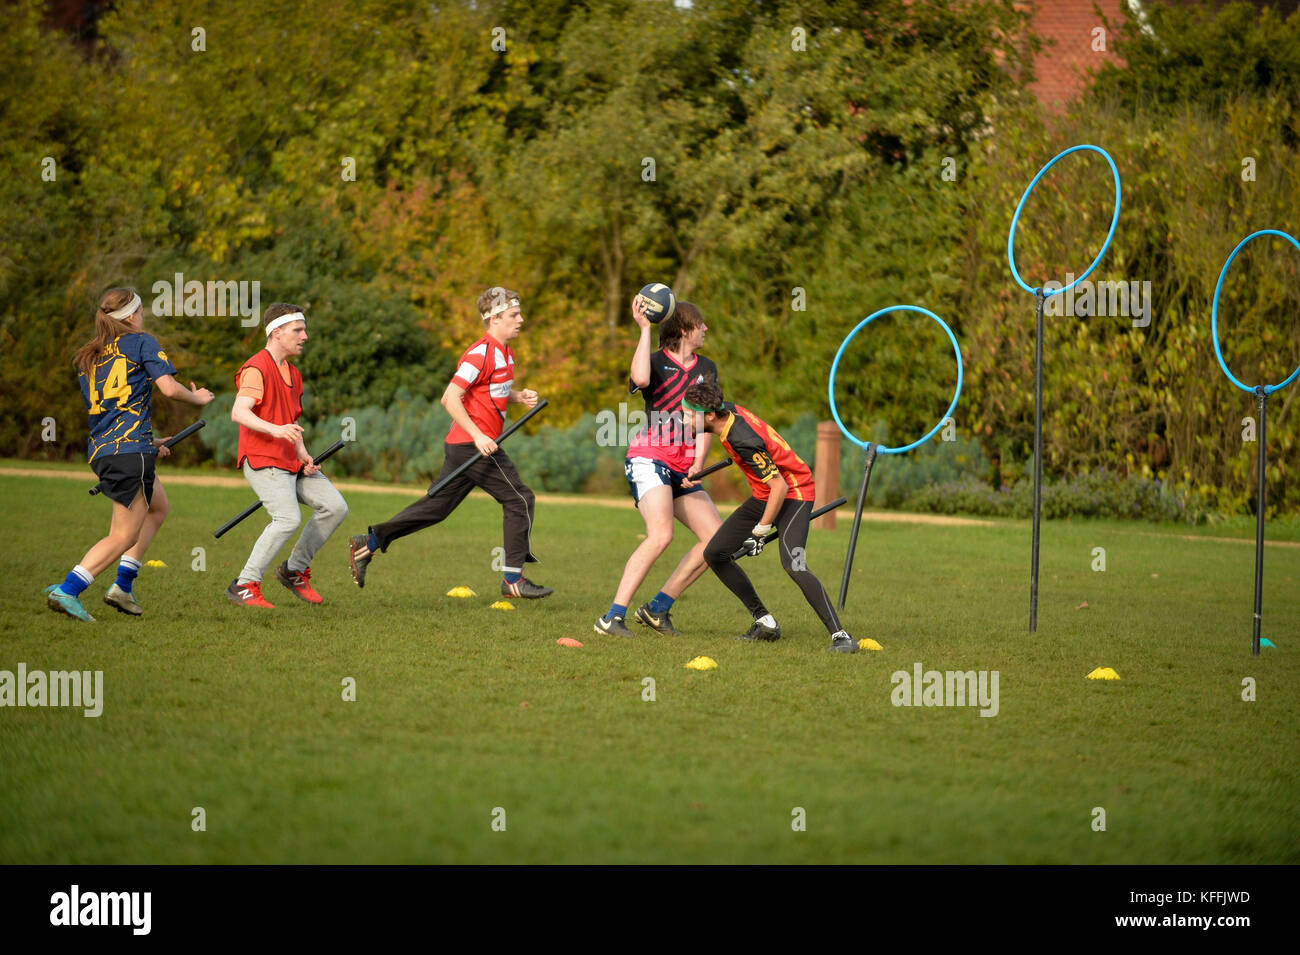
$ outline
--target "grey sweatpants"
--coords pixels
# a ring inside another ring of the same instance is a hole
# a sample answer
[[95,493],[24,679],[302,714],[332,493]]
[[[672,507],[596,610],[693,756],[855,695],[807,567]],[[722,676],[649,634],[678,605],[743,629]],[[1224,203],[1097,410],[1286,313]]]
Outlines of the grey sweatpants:
[[314,513],[303,530],[288,560],[289,571],[302,571],[310,565],[312,559],[347,516],[348,508],[342,496],[322,473],[318,472],[308,477],[301,477],[290,471],[272,467],[253,469],[246,460],[243,466],[244,475],[272,518],[256,542],[246,564],[238,577],[238,583],[259,582],[274,559],[301,524],[300,501],[313,509]]

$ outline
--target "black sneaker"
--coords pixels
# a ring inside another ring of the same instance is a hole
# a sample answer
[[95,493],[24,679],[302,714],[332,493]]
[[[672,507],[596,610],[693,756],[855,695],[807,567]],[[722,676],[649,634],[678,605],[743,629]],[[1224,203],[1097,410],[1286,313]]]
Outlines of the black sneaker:
[[527,599],[539,599],[549,596],[554,592],[553,588],[539,586],[526,578],[522,578],[514,583],[508,583],[503,580],[500,591],[503,596]]
[[832,635],[832,640],[829,649],[830,651],[848,653],[856,653],[858,650],[858,645],[855,639],[849,635],[846,631],[841,630]]
[[[349,558],[350,572],[355,584],[360,588],[364,588],[367,567],[373,555],[369,550],[368,542],[369,534],[353,535],[349,541]],[[364,556],[358,556],[358,551],[362,551]]]
[[778,640],[781,634],[779,626],[772,628],[766,626],[760,623],[756,620],[748,631],[744,634],[737,637],[736,639],[746,641],[761,641],[772,642]]
[[681,631],[677,630],[673,625],[668,611],[657,614],[650,610],[650,603],[645,603],[636,611],[635,619],[639,622],[664,635],[683,635]]
[[594,629],[596,633],[628,637],[633,637],[634,633],[625,626],[624,618],[620,617],[611,618],[603,616],[594,623]]

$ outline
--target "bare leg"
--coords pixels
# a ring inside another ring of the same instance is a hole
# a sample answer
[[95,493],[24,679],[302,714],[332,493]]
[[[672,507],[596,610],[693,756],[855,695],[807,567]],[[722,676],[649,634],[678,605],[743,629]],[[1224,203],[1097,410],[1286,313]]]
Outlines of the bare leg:
[[114,501],[112,520],[109,535],[101,539],[85,555],[79,564],[95,577],[115,563],[138,540],[148,509],[142,488],[129,508]]
[[688,587],[709,569],[703,555],[705,547],[721,525],[722,521],[715,505],[707,494],[698,492],[680,497],[674,501],[674,514],[698,537],[698,542],[683,557],[662,589],[664,593],[675,600]]
[[643,582],[654,563],[671,543],[673,532],[673,508],[671,488],[665,485],[659,485],[646,492],[639,503],[639,510],[646,524],[646,537],[629,558],[616,593],[615,603],[625,606],[629,605],[639,587]]
[[124,555],[142,562],[148,547],[168,515],[170,507],[168,498],[160,480],[155,478],[152,500],[145,515],[139,534],[134,544]]

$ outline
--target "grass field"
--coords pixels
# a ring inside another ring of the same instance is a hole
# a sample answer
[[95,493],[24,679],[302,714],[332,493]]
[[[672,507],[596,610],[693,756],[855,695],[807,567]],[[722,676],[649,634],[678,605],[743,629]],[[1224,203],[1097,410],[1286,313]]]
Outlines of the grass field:
[[[217,543],[210,531],[250,501],[248,489],[168,485],[174,511],[150,554],[168,567],[144,570],[136,589],[147,616],[128,619],[99,602],[112,574],[102,575],[84,597],[98,623],[83,625],[45,610],[42,596],[107,528],[109,506],[85,496],[90,480],[0,476],[14,521],[0,607],[0,668],[103,670],[105,700],[100,718],[61,708],[0,708],[0,863],[479,862],[1289,863],[1300,862],[1300,547],[1280,541],[1266,550],[1264,633],[1281,648],[1249,656],[1253,546],[1151,525],[1058,521],[1044,525],[1039,633],[1027,636],[1029,524],[1009,521],[981,527],[879,522],[864,525],[844,623],[885,648],[848,657],[826,653],[827,636],[770,553],[744,563],[787,635],[779,644],[750,646],[731,639],[749,625],[743,607],[709,574],[678,602],[673,618],[690,636],[620,640],[591,632],[643,527],[632,507],[541,501],[534,541],[542,562],[528,573],[558,593],[510,612],[488,609],[498,595],[491,550],[500,543],[500,509],[474,496],[444,524],[398,542],[373,563],[365,591],[347,576],[345,537],[410,502],[411,493],[349,493],[352,515],[312,568],[326,605],[312,608],[270,582],[271,612],[236,607],[221,596],[265,520],[259,515]],[[999,709],[990,719],[970,707],[894,707],[890,673],[923,669],[999,671]],[[813,533],[808,563],[834,593],[848,533]],[[637,598],[650,597],[690,540],[681,533]],[[1096,666],[1114,667],[1119,683],[1084,679]],[[707,673],[682,668],[701,653],[719,663]],[[462,583],[480,595],[465,601],[443,595]],[[206,548],[206,571],[192,570],[192,548]],[[343,678],[356,679],[356,702],[342,701]],[[206,832],[191,830],[193,808],[205,809]],[[1255,702],[1242,701],[1244,677],[1257,681]],[[1105,547],[1106,571],[1092,571],[1095,547]],[[1093,831],[1094,807],[1105,808],[1106,831]],[[643,678],[655,679],[655,701],[643,701]],[[792,830],[795,807],[804,809],[807,831]],[[495,808],[505,810],[506,831],[492,829]],[[581,650],[555,644],[566,635],[583,641]]]

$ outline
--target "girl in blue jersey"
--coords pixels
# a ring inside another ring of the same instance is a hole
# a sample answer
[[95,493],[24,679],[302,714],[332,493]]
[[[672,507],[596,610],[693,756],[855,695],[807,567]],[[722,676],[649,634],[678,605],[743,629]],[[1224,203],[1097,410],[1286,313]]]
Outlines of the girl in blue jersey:
[[132,288],[112,288],[105,293],[95,314],[96,338],[78,350],[74,360],[90,422],[89,463],[100,480],[100,490],[114,503],[110,533],[93,546],[60,584],[45,588],[49,608],[90,623],[95,619],[82,607],[79,597],[97,575],[119,561],[117,577],[104,596],[104,602],[127,614],[138,615],[143,611],[132,595],[132,586],[150,542],[165,519],[169,508],[165,491],[155,477],[155,459],[165,438],[154,439],[151,428],[151,398],[155,382],[165,396],[202,407],[215,398],[211,390],[183,386],[173,378],[175,370],[155,338],[143,331],[144,313],[140,297]]

